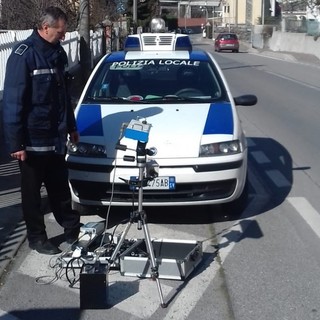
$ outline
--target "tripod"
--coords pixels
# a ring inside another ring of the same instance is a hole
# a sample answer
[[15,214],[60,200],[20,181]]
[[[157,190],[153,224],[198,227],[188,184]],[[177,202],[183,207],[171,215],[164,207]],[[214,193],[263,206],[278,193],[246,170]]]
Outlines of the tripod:
[[[163,309],[167,306],[163,299],[163,295],[159,279],[158,267],[156,263],[156,260],[149,231],[146,220],[146,214],[142,207],[143,197],[143,187],[145,184],[146,178],[145,180],[144,174],[146,166],[146,158],[147,154],[152,156],[153,152],[146,148],[146,143],[138,141],[136,151],[137,155],[136,159],[139,170],[139,174],[138,181],[133,182],[124,180],[126,182],[133,185],[138,187],[138,210],[131,212],[129,221],[125,229],[121,235],[120,239],[111,256],[109,260],[109,269],[117,257],[119,253],[121,247],[132,224],[136,222],[138,223],[138,230],[143,229],[148,253],[151,264],[151,279],[155,280],[157,285],[158,290],[161,304],[160,304]],[[132,159],[128,161],[132,161]]]

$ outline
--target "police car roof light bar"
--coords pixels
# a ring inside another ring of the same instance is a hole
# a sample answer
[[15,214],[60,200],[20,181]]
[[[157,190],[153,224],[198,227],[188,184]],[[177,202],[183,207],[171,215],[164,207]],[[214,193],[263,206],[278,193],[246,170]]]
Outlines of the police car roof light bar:
[[176,42],[175,49],[176,51],[183,50],[192,51],[192,45],[189,36],[185,35],[177,37]]
[[191,41],[188,35],[177,34],[169,33],[145,33],[137,35],[129,35],[126,40],[124,47],[124,51],[153,51],[157,50],[164,51],[192,51],[192,46]]

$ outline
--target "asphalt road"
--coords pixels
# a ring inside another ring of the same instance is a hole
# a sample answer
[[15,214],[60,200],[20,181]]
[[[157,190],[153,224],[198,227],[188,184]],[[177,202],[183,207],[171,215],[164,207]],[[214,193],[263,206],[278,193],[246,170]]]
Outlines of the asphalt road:
[[[317,143],[314,120],[301,108],[306,100],[318,90],[316,72],[305,73],[306,67],[312,65],[318,68],[318,61],[309,56],[284,53],[262,52],[242,45],[240,53],[235,60],[231,54],[218,54],[217,58],[236,96],[244,92],[259,92],[259,104],[256,109],[239,111],[247,133],[250,151],[250,178],[252,200],[244,216],[239,220],[233,220],[210,210],[198,212],[196,224],[193,216],[198,209],[166,211],[170,213],[170,219],[161,219],[164,215],[160,209],[150,214],[150,235],[171,239],[199,240],[203,242],[204,252],[203,262],[194,275],[186,282],[160,280],[165,298],[171,300],[168,309],[159,309],[159,294],[154,282],[121,276],[115,272],[109,275],[109,301],[111,309],[79,311],[79,287],[71,288],[66,280],[55,279],[54,260],[30,251],[25,242],[25,229],[21,217],[19,187],[19,174],[16,162],[7,157],[1,140],[0,217],[1,221],[0,238],[2,245],[0,252],[1,285],[0,296],[0,309],[9,311],[0,313],[0,319],[12,320],[23,319],[100,319],[104,317],[111,319],[229,319],[275,319],[272,315],[277,314],[279,319],[307,319],[319,319],[317,280],[310,271],[320,269],[316,258],[320,252],[314,245],[318,242],[319,210],[317,201],[319,176]],[[46,218],[49,233],[57,243],[61,240],[61,231],[48,211]],[[194,43],[209,49],[212,41],[193,35]],[[289,120],[277,109],[276,100],[282,106],[291,107]],[[260,77],[263,72],[266,81],[264,94],[256,80]],[[129,234],[133,237],[141,237],[141,232],[134,227]],[[269,56],[275,63],[261,62],[260,56]],[[97,216],[83,217],[83,222],[102,219]],[[310,123],[310,134],[305,133],[308,127],[299,126],[299,122]],[[290,91],[301,93],[288,101]],[[314,114],[318,113],[315,105],[307,106]],[[283,62],[300,62],[293,68]],[[250,63],[244,53],[250,52]],[[258,239],[261,250],[255,247]],[[310,150],[314,150],[314,157],[310,157]],[[264,306],[259,311],[257,305]],[[244,73],[247,78],[242,82]]]

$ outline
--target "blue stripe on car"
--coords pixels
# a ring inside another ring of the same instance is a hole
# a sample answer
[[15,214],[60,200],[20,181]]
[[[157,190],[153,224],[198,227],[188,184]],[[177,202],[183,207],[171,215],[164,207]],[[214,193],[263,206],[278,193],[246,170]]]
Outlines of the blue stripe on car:
[[78,130],[81,136],[103,136],[103,128],[102,123],[101,106],[99,105],[81,105],[77,117],[77,124]]
[[230,104],[211,104],[209,110],[205,125],[203,134],[233,134],[233,118],[231,106]]

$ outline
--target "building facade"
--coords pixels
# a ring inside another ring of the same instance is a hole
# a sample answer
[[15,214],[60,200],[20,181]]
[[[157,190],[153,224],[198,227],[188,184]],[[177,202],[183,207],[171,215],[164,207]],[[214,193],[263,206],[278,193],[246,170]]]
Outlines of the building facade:
[[259,24],[264,21],[265,17],[275,15],[276,0],[220,0],[216,1],[212,0],[159,0],[160,4],[160,12],[162,8],[175,7],[177,11],[177,17],[181,19],[183,18],[187,19],[194,18],[192,13],[198,10],[194,10],[197,8],[206,12],[206,20],[214,21],[216,25],[228,26],[229,25],[235,26],[240,25],[252,25]]

